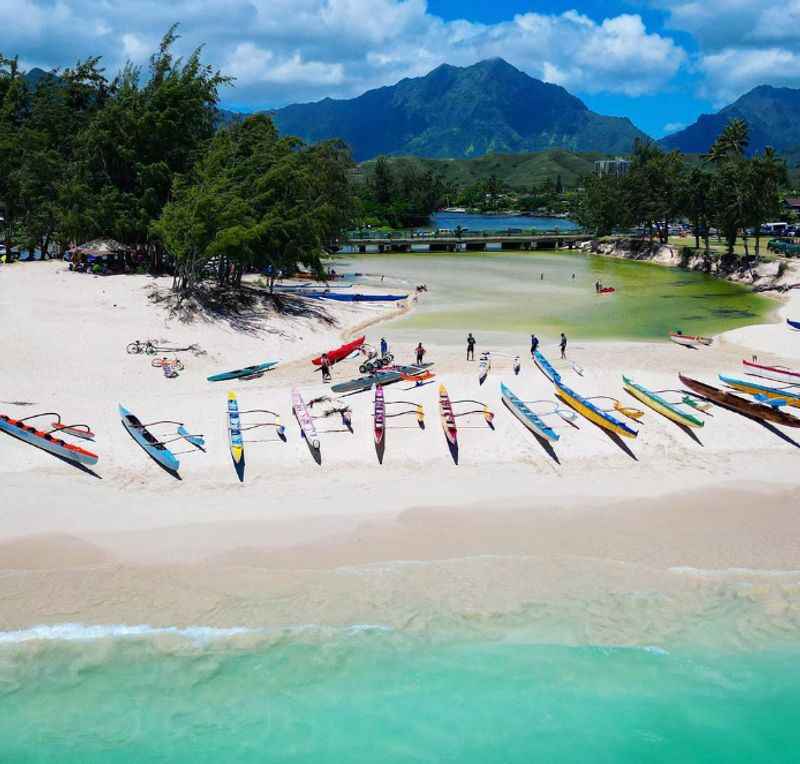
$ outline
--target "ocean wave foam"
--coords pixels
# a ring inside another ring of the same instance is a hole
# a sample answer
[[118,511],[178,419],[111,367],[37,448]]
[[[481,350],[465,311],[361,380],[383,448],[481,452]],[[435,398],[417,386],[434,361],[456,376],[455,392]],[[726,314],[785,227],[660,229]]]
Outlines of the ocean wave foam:
[[160,636],[175,636],[186,639],[194,643],[201,644],[244,636],[272,636],[289,633],[299,633],[331,631],[346,635],[355,635],[364,633],[393,631],[391,627],[379,624],[355,624],[337,629],[327,629],[315,624],[300,625],[287,628],[273,628],[233,627],[224,628],[204,626],[178,627],[154,627],[146,624],[132,625],[119,624],[97,625],[74,623],[65,623],[52,625],[38,625],[26,629],[0,632],[0,644],[13,644],[36,641],[86,642],[107,639],[127,639],[148,638]]

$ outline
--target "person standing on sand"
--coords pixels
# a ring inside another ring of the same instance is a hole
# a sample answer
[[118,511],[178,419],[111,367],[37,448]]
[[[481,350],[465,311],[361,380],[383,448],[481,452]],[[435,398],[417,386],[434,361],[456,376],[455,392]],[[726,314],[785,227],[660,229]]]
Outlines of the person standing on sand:
[[531,347],[530,351],[532,356],[537,352],[540,342],[538,338],[535,334],[531,334]]
[[426,352],[425,348],[423,346],[421,341],[416,348],[416,363],[418,366],[422,366],[424,356]]
[[474,353],[476,341],[474,337],[470,331],[467,338],[467,351],[466,356],[467,360],[474,360]]
[[320,365],[322,373],[322,382],[331,382],[331,366],[329,357],[327,353],[323,353],[321,357],[321,361]]
[[564,333],[562,331],[560,338],[560,342],[561,358],[564,359],[566,358],[567,339]]
[[380,341],[380,353],[381,357],[387,355],[388,351],[388,342],[383,336]]

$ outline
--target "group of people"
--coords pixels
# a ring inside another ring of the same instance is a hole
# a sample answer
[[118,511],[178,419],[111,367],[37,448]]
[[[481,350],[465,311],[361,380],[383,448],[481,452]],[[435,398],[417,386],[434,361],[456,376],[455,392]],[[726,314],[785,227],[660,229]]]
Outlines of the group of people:
[[[470,331],[467,338],[466,360],[474,360],[476,340]],[[568,343],[566,335],[562,332],[560,335],[559,345],[562,359],[566,359],[566,351]],[[531,343],[530,352],[532,356],[538,349],[540,344],[540,340],[535,334],[531,334]]]
[[[333,364],[327,351],[320,356],[320,368],[322,375],[322,380],[324,384],[332,380],[331,369]],[[415,349],[416,365],[421,366],[427,351],[420,341]],[[389,352],[389,344],[385,337],[382,337],[380,341],[380,354],[381,358],[385,358]]]

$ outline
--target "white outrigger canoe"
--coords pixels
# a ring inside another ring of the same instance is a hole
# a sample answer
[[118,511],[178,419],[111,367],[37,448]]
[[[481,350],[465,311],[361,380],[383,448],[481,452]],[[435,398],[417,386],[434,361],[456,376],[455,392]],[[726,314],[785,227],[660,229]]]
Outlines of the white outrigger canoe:
[[292,409],[300,427],[303,435],[311,447],[318,451],[320,445],[319,437],[316,430],[313,419],[306,404],[302,398],[298,390],[296,388],[292,390]]

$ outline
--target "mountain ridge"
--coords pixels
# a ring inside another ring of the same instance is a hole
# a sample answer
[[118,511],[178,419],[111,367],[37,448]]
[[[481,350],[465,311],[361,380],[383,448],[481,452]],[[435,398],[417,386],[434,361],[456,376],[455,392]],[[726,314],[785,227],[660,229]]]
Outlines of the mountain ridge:
[[517,69],[501,58],[494,58],[466,67],[441,64],[423,77],[406,78],[395,84],[370,90],[352,99],[326,99],[304,104],[294,104],[269,112],[281,132],[296,135],[310,142],[339,137],[350,145],[358,162],[382,155],[411,155],[430,158],[468,158],[497,152],[516,153],[561,148],[577,151],[597,151],[605,153],[628,153],[636,139],[648,137],[626,117],[606,117],[590,111],[583,102],[560,86],[538,80]]
[[759,85],[713,114],[703,114],[691,125],[669,136],[662,138],[660,144],[669,149],[678,149],[686,153],[707,153],[717,136],[731,119],[741,118],[747,122],[750,132],[749,154],[760,152],[769,145],[784,156],[791,156],[800,152],[800,89]]

